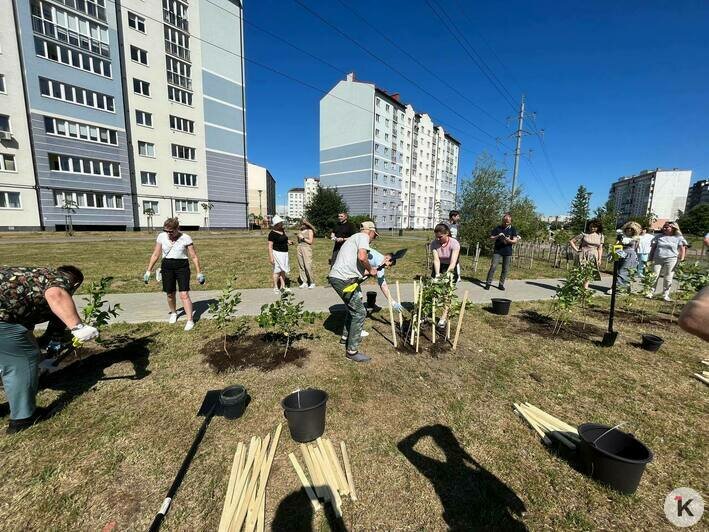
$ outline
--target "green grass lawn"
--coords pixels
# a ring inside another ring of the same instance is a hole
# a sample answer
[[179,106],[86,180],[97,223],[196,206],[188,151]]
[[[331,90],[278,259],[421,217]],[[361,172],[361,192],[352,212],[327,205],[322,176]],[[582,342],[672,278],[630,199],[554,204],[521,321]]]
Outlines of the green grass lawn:
[[[93,233],[89,235],[80,234],[69,240],[60,235],[54,235],[58,242],[44,242],[49,233],[36,234],[38,242],[16,242],[3,236],[0,240],[0,264],[18,266],[45,266],[54,267],[64,264],[73,264],[82,269],[88,281],[97,280],[103,276],[113,276],[115,280],[109,291],[117,293],[146,292],[155,290],[155,284],[144,285],[142,278],[154,245],[145,234],[129,233]],[[193,234],[196,249],[208,281],[203,287],[193,281],[192,288],[197,290],[220,289],[230,277],[237,274],[239,288],[260,288],[272,286],[271,269],[268,259],[266,234],[260,235],[257,230],[250,234],[245,232]],[[375,241],[374,247],[383,252],[408,248],[408,254],[387,275],[389,280],[411,281],[416,275],[427,273],[425,246],[427,233],[417,231],[415,235],[395,236],[382,236]],[[510,278],[551,278],[565,275],[565,269],[553,269],[548,262],[537,260],[530,268],[527,261],[513,267]],[[332,249],[332,242],[326,239],[316,239],[314,247],[314,269],[318,284],[325,284],[329,269],[328,262]],[[463,277],[484,277],[490,264],[490,258],[481,257],[476,273],[473,272],[473,256],[462,256]],[[290,250],[291,282],[297,283],[298,271],[296,249],[293,245]]]
[[[514,304],[510,317],[495,316],[477,305],[467,313],[458,353],[425,351],[416,355],[392,349],[387,324],[369,319],[362,349],[374,357],[368,366],[347,362],[337,341],[339,316],[327,316],[306,329],[313,336],[294,345],[308,351],[305,357],[267,372],[254,368],[216,372],[199,350],[219,335],[212,321],[202,321],[191,334],[165,324],[115,325],[109,335],[123,338],[124,346],[94,356],[55,375],[38,397],[40,405],[63,404],[55,416],[16,436],[0,435],[2,527],[7,530],[145,530],[159,506],[202,419],[194,417],[205,391],[241,382],[253,398],[242,420],[214,419],[165,521],[165,530],[216,530],[236,443],[254,435],[263,436],[284,420],[279,400],[298,387],[319,387],[329,392],[326,437],[348,443],[359,501],[344,500],[344,518],[350,530],[445,530],[449,528],[496,530],[669,530],[662,508],[666,493],[682,485],[705,493],[709,438],[706,422],[707,386],[691,377],[709,354],[707,344],[680,331],[661,302],[645,302],[655,313],[641,325],[638,317],[622,312],[616,323],[621,335],[613,349],[596,346],[605,326],[607,299],[595,298],[593,306],[554,338],[543,317],[549,305],[537,303]],[[574,425],[584,422],[621,423],[656,454],[634,496],[623,496],[601,486],[575,470],[567,455],[545,448],[531,429],[512,414],[512,402],[528,401]],[[312,516],[286,454],[299,450],[284,429],[267,490],[266,527],[281,530],[328,530],[323,513]],[[660,334],[666,341],[658,353],[645,352],[636,345],[644,331]],[[211,360],[228,363],[220,352],[212,352]],[[263,334],[254,326],[249,335]],[[411,436],[421,440],[407,446]]]

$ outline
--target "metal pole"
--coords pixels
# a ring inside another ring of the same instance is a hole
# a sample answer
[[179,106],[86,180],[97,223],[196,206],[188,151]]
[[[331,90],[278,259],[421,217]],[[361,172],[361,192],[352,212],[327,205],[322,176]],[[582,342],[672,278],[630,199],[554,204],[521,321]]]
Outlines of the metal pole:
[[522,95],[518,119],[518,128],[516,134],[516,145],[514,157],[514,164],[512,182],[510,204],[510,210],[512,207],[514,202],[516,182],[517,180],[519,168],[519,161],[521,153],[521,143],[523,132],[523,125],[525,105],[525,97]]
[[262,210],[262,190],[258,190],[259,196],[259,216],[263,217]]

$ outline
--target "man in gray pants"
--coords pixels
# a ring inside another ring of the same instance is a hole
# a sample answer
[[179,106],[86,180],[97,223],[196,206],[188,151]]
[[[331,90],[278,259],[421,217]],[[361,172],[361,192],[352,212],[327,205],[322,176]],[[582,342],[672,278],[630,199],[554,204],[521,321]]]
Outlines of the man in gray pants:
[[490,239],[494,241],[494,252],[491,265],[487,275],[487,280],[485,289],[489,290],[494,277],[497,266],[502,261],[502,270],[498,287],[501,290],[505,290],[504,284],[506,279],[513,252],[513,245],[516,244],[519,238],[516,230],[512,225],[512,216],[507,212],[503,217],[502,224],[494,228],[490,234]]
[[342,337],[346,339],[346,358],[356,362],[368,362],[370,358],[358,350],[361,339],[361,334],[366,316],[366,310],[362,302],[360,288],[346,292],[345,288],[357,282],[365,272],[375,278],[378,272],[370,263],[368,259],[368,252],[371,241],[375,239],[378,234],[374,223],[370,221],[362,222],[361,231],[346,240],[339,251],[328,277],[329,282],[347,307],[347,314],[343,330]]

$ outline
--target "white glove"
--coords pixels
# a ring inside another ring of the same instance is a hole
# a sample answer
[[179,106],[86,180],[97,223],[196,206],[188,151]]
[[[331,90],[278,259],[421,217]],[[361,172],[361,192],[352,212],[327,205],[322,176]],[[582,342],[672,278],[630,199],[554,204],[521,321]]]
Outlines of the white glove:
[[89,341],[98,337],[100,332],[94,327],[86,325],[81,324],[76,328],[71,331],[73,336],[78,342],[83,343]]
[[158,268],[155,273],[155,275],[156,281],[160,282],[162,279],[162,275],[161,268]]
[[392,299],[391,304],[393,310],[398,312],[402,312],[403,308],[400,303],[395,300],[393,300]]
[[150,271],[146,271],[143,277],[143,282],[147,284],[148,283],[150,279],[151,273]]
[[200,285],[202,285],[205,283],[206,279],[204,274],[203,273],[199,273],[197,276],[197,280]]

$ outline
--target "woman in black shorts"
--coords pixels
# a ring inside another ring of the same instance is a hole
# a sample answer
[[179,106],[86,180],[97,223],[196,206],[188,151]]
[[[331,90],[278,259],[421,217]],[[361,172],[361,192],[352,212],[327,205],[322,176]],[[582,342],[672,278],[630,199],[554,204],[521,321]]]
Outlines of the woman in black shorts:
[[177,218],[168,218],[164,224],[164,232],[158,235],[155,247],[144,276],[144,282],[149,282],[151,272],[158,259],[162,256],[161,269],[163,291],[167,293],[167,299],[170,312],[169,323],[173,324],[177,322],[176,299],[175,292],[178,287],[185,314],[188,320],[184,328],[186,332],[194,328],[193,313],[193,305],[189,295],[190,270],[188,256],[192,259],[197,272],[197,279],[200,284],[204,284],[205,280],[191,237],[179,231],[179,222]]

